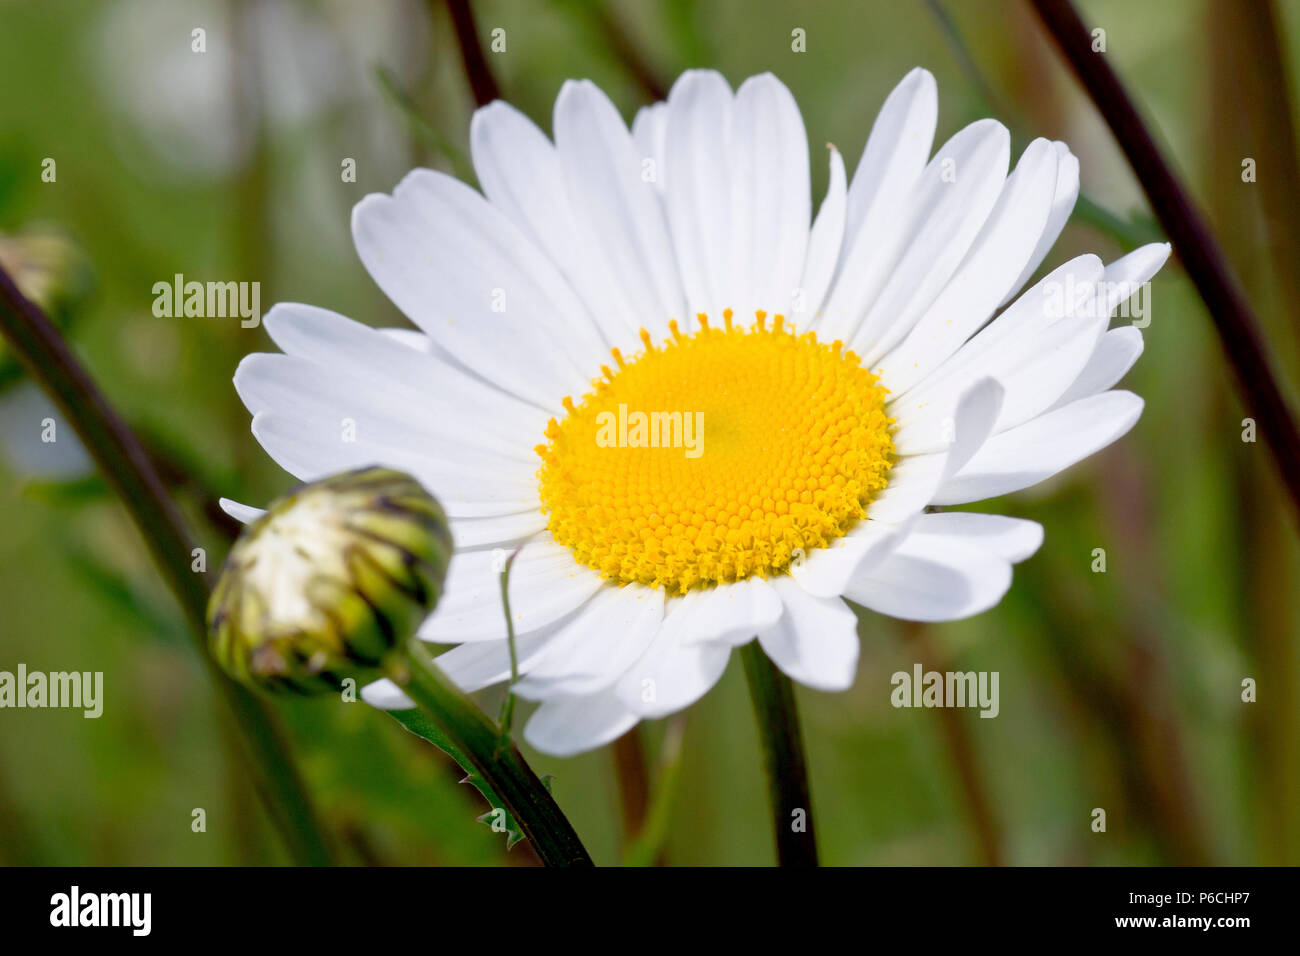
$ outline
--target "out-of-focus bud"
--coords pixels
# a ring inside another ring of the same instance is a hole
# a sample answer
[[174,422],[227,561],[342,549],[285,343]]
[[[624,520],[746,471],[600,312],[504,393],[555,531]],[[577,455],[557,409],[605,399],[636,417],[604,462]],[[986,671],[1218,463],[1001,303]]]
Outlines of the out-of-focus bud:
[[[93,285],[92,272],[88,261],[74,242],[58,232],[42,227],[14,235],[0,234],[0,266],[12,279],[22,294],[42,309],[60,331],[66,331],[78,303],[86,297]],[[21,370],[18,360],[10,354],[4,340],[0,338],[0,386],[19,377]]]
[[300,486],[271,504],[265,515],[247,526],[230,552],[208,606],[209,643],[215,658],[231,675],[244,682],[272,690],[289,689],[311,694],[338,688],[346,677],[369,680],[383,675],[392,654],[397,654],[439,598],[453,545],[445,516],[437,502],[411,475],[373,466]]

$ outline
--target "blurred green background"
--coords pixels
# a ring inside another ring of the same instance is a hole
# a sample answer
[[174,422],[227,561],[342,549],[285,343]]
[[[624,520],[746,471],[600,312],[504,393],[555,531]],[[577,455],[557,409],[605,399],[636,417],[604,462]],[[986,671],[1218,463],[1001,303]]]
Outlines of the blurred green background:
[[[1205,310],[1175,260],[1155,279],[1145,355],[1124,383],[1147,399],[1146,413],[1130,436],[1050,483],[981,507],[1043,522],[1047,540],[998,609],[967,622],[919,628],[864,614],[858,680],[845,695],[799,691],[823,862],[834,864],[1239,864],[1300,862],[1300,760],[1297,753],[1300,549],[1263,443],[1242,442],[1242,409]],[[444,3],[199,0],[0,1],[0,236],[62,235],[80,254],[57,310],[79,355],[156,456],[216,565],[228,547],[215,496],[261,504],[293,483],[259,451],[229,379],[241,356],[271,347],[264,333],[229,319],[155,318],[151,285],[172,278],[260,280],[263,311],[277,300],[312,302],[378,325],[408,324],[370,281],[350,246],[349,207],[419,163],[463,174],[472,101]],[[240,765],[176,608],[120,506],[74,459],[48,463],[31,444],[39,414],[0,414],[0,669],[104,671],[104,716],[90,721],[76,711],[0,710],[0,861],[10,864],[214,864],[288,861]],[[914,64],[928,67],[940,81],[939,142],[968,122],[992,114],[1010,125],[1017,153],[1036,134],[1067,140],[1080,159],[1089,208],[1078,211],[1047,263],[1092,250],[1109,259],[1160,235],[1115,144],[1023,2],[612,2],[485,0],[474,5],[481,37],[504,27],[507,51],[487,56],[505,96],[549,130],[551,103],[565,77],[592,77],[627,116],[685,67],[715,66],[733,82],[769,69],[791,86],[804,114],[814,158],[814,202],[826,188],[821,143],[835,142],[853,167],[883,97]],[[1279,32],[1260,35],[1259,0],[1089,0],[1080,6],[1213,223],[1263,319],[1292,397],[1300,365],[1296,158],[1285,142],[1300,64],[1300,2],[1274,3]],[[675,721],[646,724],[620,744],[568,761],[529,753],[600,864],[623,858],[642,785],[673,798],[660,860],[673,864],[767,864],[774,858],[755,730],[738,659],[719,687]],[[362,703],[280,701],[312,790],[356,863],[531,865],[535,857],[474,822],[485,809],[448,759]],[[1002,713],[991,721],[970,710],[896,710],[889,705],[890,675],[921,661],[927,668],[999,671]],[[21,411],[32,398],[11,374],[0,399]],[[190,53],[193,28],[206,29],[207,54]],[[340,182],[340,162],[356,159],[357,182]],[[1257,681],[1258,702],[1241,701],[1242,679]],[[807,53],[790,50],[795,27],[807,31]],[[206,810],[207,832],[191,832],[191,811]],[[1107,810],[1107,832],[1091,832],[1095,807]],[[1241,181],[1245,157],[1257,160],[1257,182]],[[1094,548],[1106,549],[1107,572],[1092,573]],[[44,158],[57,161],[57,181],[41,181]]]

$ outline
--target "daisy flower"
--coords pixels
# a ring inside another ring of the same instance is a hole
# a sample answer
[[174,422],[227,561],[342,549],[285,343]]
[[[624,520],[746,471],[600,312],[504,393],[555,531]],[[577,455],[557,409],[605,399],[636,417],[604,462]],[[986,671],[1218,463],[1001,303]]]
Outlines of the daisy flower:
[[[666,101],[641,109],[629,131],[612,102],[590,81],[566,82],[554,106],[554,141],[503,101],[477,111],[470,132],[480,192],[440,172],[414,170],[388,195],[368,195],[353,211],[354,242],[369,274],[421,331],[375,330],[319,308],[282,303],[264,321],[283,354],[247,356],[234,377],[259,442],[281,467],[304,481],[371,463],[409,471],[435,494],[448,514],[456,547],[442,601],[419,631],[430,642],[454,645],[437,663],[469,692],[510,679],[511,665],[499,585],[504,556],[515,552],[508,589],[523,697],[540,702],[524,733],[538,750],[563,756],[603,745],[638,723],[687,707],[719,681],[733,649],[753,639],[790,678],[819,690],[843,690],[853,682],[859,645],[852,603],[897,618],[934,622],[964,618],[995,606],[1044,535],[1038,523],[992,514],[935,510],[1014,492],[1047,479],[1127,433],[1142,412],[1141,398],[1112,388],[1142,352],[1138,328],[1108,329],[1109,317],[1168,258],[1167,244],[1146,246],[1106,266],[1091,254],[1064,263],[1017,297],[1055,242],[1078,195],[1078,162],[1063,142],[1031,142],[1010,172],[1009,131],[991,119],[970,124],[932,153],[938,101],[933,76],[917,68],[885,99],[851,181],[832,146],[828,192],[813,217],[806,132],[791,92],[771,74],[749,78],[735,92],[716,71],[683,73]],[[369,703],[390,709],[413,704],[383,680],[364,689]],[[227,502],[237,518],[258,512]]]

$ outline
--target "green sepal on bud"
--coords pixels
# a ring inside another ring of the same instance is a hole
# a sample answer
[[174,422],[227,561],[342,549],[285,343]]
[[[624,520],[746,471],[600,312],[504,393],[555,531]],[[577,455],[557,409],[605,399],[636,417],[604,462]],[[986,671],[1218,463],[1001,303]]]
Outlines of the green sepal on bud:
[[369,467],[304,484],[271,503],[265,515],[248,525],[229,553],[208,606],[209,646],[214,657],[235,679],[264,689],[319,693],[337,690],[348,677],[364,681],[379,678],[440,597],[453,544],[445,515],[436,500],[412,476],[387,468]]

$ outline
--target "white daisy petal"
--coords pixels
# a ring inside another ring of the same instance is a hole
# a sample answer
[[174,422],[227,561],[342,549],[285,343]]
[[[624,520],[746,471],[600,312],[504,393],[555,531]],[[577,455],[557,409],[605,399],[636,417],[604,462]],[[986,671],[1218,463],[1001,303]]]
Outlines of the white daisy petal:
[[587,306],[588,313],[601,331],[607,345],[619,345],[632,339],[636,329],[625,300],[605,270],[591,267],[597,255],[590,229],[575,216],[565,182],[564,169],[556,149],[541,130],[520,111],[499,99],[477,110],[471,124],[470,140],[475,170],[485,195],[533,240],[552,259]]
[[692,614],[705,592],[694,591],[673,602],[658,633],[641,658],[621,677],[614,690],[624,705],[643,717],[661,717],[686,707],[701,697],[716,684],[725,670],[731,651],[730,645],[717,643],[684,644],[682,622]]
[[1079,399],[1106,391],[1118,383],[1137,361],[1143,351],[1144,343],[1142,333],[1136,327],[1126,326],[1109,331],[1102,336],[1087,364],[1077,378],[1055,403],[1054,407],[1061,407]]
[[417,706],[394,682],[385,678],[368,684],[361,689],[361,696],[364,701],[371,706],[381,710],[409,710]]
[[637,325],[660,337],[666,334],[668,319],[683,316],[685,302],[659,195],[653,184],[643,179],[641,158],[630,134],[609,98],[589,81],[567,81],[556,100],[554,120],[555,142],[564,170],[566,187],[576,215],[591,228],[601,260],[591,262],[590,269],[604,269],[613,283],[624,291],[630,315],[637,317]]
[[634,118],[632,129],[632,137],[643,161],[648,160],[653,162],[654,177],[653,182],[659,192],[664,193],[666,181],[666,140],[667,122],[669,110],[666,102],[657,102],[640,108]]
[[524,729],[524,739],[540,751],[560,757],[569,756],[602,746],[621,736],[639,722],[639,717],[625,706],[613,691],[606,690],[586,697],[567,697],[546,701],[534,713]]
[[894,209],[891,223],[879,223],[879,233],[860,233],[849,240],[836,283],[829,294],[818,333],[824,338],[843,338],[872,366],[875,354],[904,334],[959,264],[988,215],[1006,179],[1010,136],[1002,125],[986,119],[965,127],[940,148],[908,193],[905,205]]
[[963,504],[1020,490],[1047,479],[1108,445],[1129,431],[1141,415],[1143,399],[1127,391],[1108,391],[1053,410],[1027,423],[993,436],[967,464],[938,491],[933,503],[942,505]]
[[492,402],[453,413],[440,401],[429,401],[424,394],[393,376],[385,382],[379,369],[368,375],[314,362],[294,355],[253,353],[241,360],[234,377],[235,388],[250,413],[273,412],[287,418],[320,423],[330,435],[342,441],[348,425],[356,436],[383,442],[416,443],[427,449],[457,448],[462,454],[502,468],[535,469],[538,459],[526,442],[536,443],[544,434],[545,421],[522,416],[516,423],[492,416]]
[[801,285],[803,295],[802,310],[795,308],[793,318],[799,327],[805,327],[814,322],[819,313],[834,273],[843,243],[846,208],[846,175],[842,157],[834,146],[828,146],[830,169],[828,190],[811,229]]
[[[511,679],[513,671],[508,640],[466,642],[450,649],[436,658],[439,667],[464,691],[471,692]],[[525,674],[558,638],[565,627],[581,614],[586,605],[582,605],[564,617],[535,631],[516,635],[515,643],[518,673]]]
[[[432,355],[440,355],[432,340],[422,332],[415,330],[396,328],[381,328],[376,331],[392,340],[417,352]],[[471,379],[476,382],[481,382],[481,379]],[[494,391],[501,391],[492,387]]]
[[945,453],[900,457],[890,470],[888,484],[867,507],[867,517],[874,522],[888,524],[899,522],[923,510],[932,500],[934,495],[945,479],[947,471],[947,457]]
[[638,585],[627,585],[621,588],[604,587],[561,631],[555,640],[529,665],[526,676],[516,686],[516,692],[525,698],[543,700],[559,696],[585,696],[610,686],[643,654],[659,630],[664,618],[664,591]]
[[781,578],[772,583],[781,598],[784,610],[777,624],[758,635],[760,644],[769,657],[790,678],[810,687],[830,691],[844,690],[851,686],[855,677],[859,646],[856,615],[838,598],[821,598],[810,595],[791,579]]
[[475,111],[470,126],[470,146],[475,172],[484,195],[542,247],[551,251],[573,240],[572,215],[564,192],[561,167],[552,144],[540,128],[519,110],[504,101],[496,100]]
[[1029,420],[1049,408],[1088,363],[1106,327],[1106,318],[1063,319],[1002,349],[986,361],[969,363],[930,389],[919,389],[898,403],[900,424],[894,438],[897,449],[911,453],[933,450],[941,444],[945,424],[952,416],[951,410],[959,399],[959,391],[970,380],[980,376],[995,375],[1005,392],[1000,414],[992,431],[999,432]]
[[733,168],[731,149],[734,98],[726,79],[713,70],[688,70],[675,82],[669,95],[665,140],[667,174],[672,187],[665,189],[665,201],[670,231],[690,315],[703,312],[716,316],[726,307],[740,305],[734,299],[731,181],[745,176],[745,170]]
[[[568,550],[545,536],[528,540],[512,563],[509,579],[510,609],[517,635],[538,630],[582,606],[600,589],[602,582],[599,573],[576,564]],[[503,639],[507,630],[500,593],[500,581],[504,555],[495,551],[460,551],[453,554],[447,573],[445,592],[436,609],[419,629],[420,638],[435,643],[455,643]]]
[[[912,444],[908,444],[901,428],[894,437],[896,451],[903,456],[891,469],[889,483],[867,509],[868,516],[874,520],[897,521],[920,510],[932,502],[940,486],[960,470],[985,443],[1002,413],[1005,391],[997,379],[983,378],[972,382],[952,404],[950,413],[934,423],[932,435],[927,435],[914,425],[911,430]],[[938,447],[943,450],[933,453],[913,454],[922,447]]]
[[550,260],[505,214],[469,187],[446,174],[417,169],[405,177],[390,196],[369,194],[353,210],[353,237],[362,262],[390,299],[457,361],[499,387],[548,409],[557,409],[560,396],[584,392],[592,370],[605,359],[606,347],[582,304]]
[[1056,399],[1079,375],[1087,364],[1105,330],[1107,322],[1104,318],[1074,320],[1063,320],[1038,338],[1037,345],[1042,353],[1003,375],[996,371],[1006,393],[1001,413],[993,430],[998,433],[1028,421],[1052,407]]
[[702,592],[702,598],[682,616],[683,644],[714,642],[733,645],[747,642],[758,632],[774,624],[780,616],[782,607],[780,599],[771,585],[761,577],[751,576],[740,581],[719,585]]
[[903,239],[904,210],[927,163],[937,123],[937,88],[932,74],[918,67],[909,73],[887,97],[874,124],[848,189],[844,239],[831,297],[838,295],[844,305],[833,312],[826,308],[818,322],[819,335],[824,340],[849,339],[863,310],[883,283],[887,269]]
[[1053,142],[1057,155],[1057,181],[1050,214],[1031,256],[1005,297],[1002,304],[1011,299],[1042,263],[1059,237],[1076,203],[1080,188],[1078,159],[1071,152],[1065,142]]
[[995,428],[995,424],[1001,417],[1005,401],[1005,389],[1000,382],[990,378],[976,380],[969,386],[958,400],[953,419],[953,439],[947,451],[944,473],[945,481],[963,468],[985,443]]
[[989,318],[1012,286],[1029,257],[1049,215],[1057,178],[1057,155],[1052,143],[1042,139],[1032,142],[1009,177],[987,222],[955,275],[922,316],[903,342],[880,361],[879,373],[894,391],[902,393],[940,364]]
[[912,203],[905,249],[890,270],[890,274],[879,296],[870,304],[849,343],[863,356],[864,364],[871,367],[903,338],[963,261],[997,201],[1006,180],[1010,155],[1010,136],[1005,127],[993,120],[980,120],[961,131],[940,148],[919,181]]
[[458,419],[469,433],[501,439],[495,448],[518,454],[519,445],[544,432],[547,414],[486,382],[457,368],[437,353],[432,341],[424,333],[402,329],[373,329],[329,311],[310,306],[282,303],[272,308],[263,319],[264,328],[285,354],[318,365],[317,377],[331,379],[344,372],[355,377],[348,380],[354,389],[363,389],[367,382],[372,391],[381,383],[384,395],[418,407],[430,417]]
[[736,93],[732,131],[731,155],[737,171],[732,181],[732,226],[733,284],[729,300],[722,307],[733,306],[746,318],[756,308],[788,316],[802,275],[809,236],[811,204],[808,141],[800,111],[788,88],[769,73],[747,79]]
[[1011,346],[1027,334],[1065,318],[1090,317],[1097,314],[1095,299],[1105,268],[1097,255],[1084,254],[1059,266],[1019,297],[973,337],[937,369],[907,392],[913,394],[933,386],[935,382],[971,364],[991,358],[997,349]]
[[1107,317],[1137,292],[1143,284],[1150,280],[1166,262],[1171,252],[1171,245],[1167,243],[1152,243],[1137,249],[1107,265],[1103,275],[1107,296],[1105,312]]
[[791,575],[803,590],[814,596],[827,598],[842,595],[847,584],[856,574],[882,559],[908,535],[913,515],[897,523],[872,520],[862,521],[848,533],[832,542],[825,548],[815,549],[805,557],[791,564]]
[[453,518],[449,521],[456,549],[478,549],[494,546],[502,546],[519,542],[546,529],[546,517],[540,510],[474,518]]
[[1043,528],[1037,522],[998,515],[951,511],[921,515],[913,528],[917,535],[947,536],[990,551],[1013,564],[1021,562],[1034,554],[1041,545],[1044,537]]
[[1047,381],[1052,392],[1045,396],[1048,406],[1081,371],[1105,326],[1105,320],[1097,317],[1094,301],[1104,267],[1096,256],[1083,256],[1059,268],[1026,293],[923,380],[890,402],[890,411],[898,423],[894,439],[899,452],[917,454],[941,448],[951,410],[971,381],[994,375],[1011,391],[998,426],[1017,418],[1023,422],[1027,407],[1042,406],[1043,397],[1033,390],[1034,383]]
[[266,510],[242,504],[231,499],[221,497],[218,502],[220,507],[227,515],[244,524],[251,523],[265,514]]
[[428,454],[403,443],[386,443],[368,438],[366,432],[383,428],[383,418],[356,418],[353,440],[347,439],[347,420],[337,417],[294,419],[276,412],[259,412],[253,417],[252,432],[269,456],[288,472],[303,481],[314,481],[336,472],[373,465],[380,465],[408,471],[436,496],[449,516],[468,517],[510,514],[540,508],[537,487],[526,466],[477,468],[468,450],[458,460],[436,450]]
[[874,611],[904,620],[925,621],[947,621],[970,617],[996,605],[1009,588],[1012,578],[1011,564],[986,549],[970,546],[948,536],[912,535],[883,561],[873,566],[851,582],[845,592],[845,597]]

